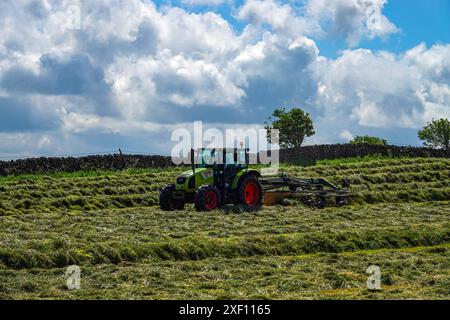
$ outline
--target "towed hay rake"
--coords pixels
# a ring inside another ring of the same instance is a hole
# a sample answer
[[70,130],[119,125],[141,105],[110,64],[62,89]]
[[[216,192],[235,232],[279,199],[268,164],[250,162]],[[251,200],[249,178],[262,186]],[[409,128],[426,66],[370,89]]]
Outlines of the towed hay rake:
[[280,177],[260,178],[264,193],[264,205],[269,206],[282,203],[284,199],[288,199],[289,198],[298,200],[306,205],[319,208],[324,208],[329,201],[333,198],[336,205],[341,206],[348,204],[351,193],[347,188],[349,187],[349,183],[347,179],[343,179],[342,184],[343,188],[340,188],[323,178],[302,178],[290,177],[282,174]]

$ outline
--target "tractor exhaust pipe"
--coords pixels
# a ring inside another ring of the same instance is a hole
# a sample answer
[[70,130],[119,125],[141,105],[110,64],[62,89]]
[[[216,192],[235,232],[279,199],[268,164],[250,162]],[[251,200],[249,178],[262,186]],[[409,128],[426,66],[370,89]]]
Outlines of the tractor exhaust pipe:
[[191,165],[193,173],[194,175],[195,173],[195,160],[194,149],[191,149],[190,155]]

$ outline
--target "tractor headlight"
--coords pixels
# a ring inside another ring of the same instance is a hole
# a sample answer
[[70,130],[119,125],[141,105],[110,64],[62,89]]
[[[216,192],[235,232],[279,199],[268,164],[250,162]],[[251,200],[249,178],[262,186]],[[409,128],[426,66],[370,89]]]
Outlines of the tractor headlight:
[[185,177],[178,177],[176,181],[178,185],[179,183],[180,185],[185,183],[186,179]]

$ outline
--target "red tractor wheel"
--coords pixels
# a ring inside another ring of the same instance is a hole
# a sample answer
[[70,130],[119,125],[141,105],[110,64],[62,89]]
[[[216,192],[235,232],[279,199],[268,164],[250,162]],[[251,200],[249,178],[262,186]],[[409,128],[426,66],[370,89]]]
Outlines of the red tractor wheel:
[[195,203],[195,207],[197,211],[210,211],[215,209],[219,207],[221,203],[221,197],[218,188],[213,185],[203,185],[197,190],[194,201]]
[[239,184],[237,192],[238,192],[238,199],[239,203],[243,206],[245,210],[250,211],[255,211],[260,209],[262,205],[263,195],[262,187],[260,181],[253,175],[244,178]]

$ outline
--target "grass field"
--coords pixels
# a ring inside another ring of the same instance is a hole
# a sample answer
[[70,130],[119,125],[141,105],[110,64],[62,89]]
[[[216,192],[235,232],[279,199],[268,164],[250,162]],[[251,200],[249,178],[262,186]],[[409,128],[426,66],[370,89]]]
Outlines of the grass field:
[[[450,299],[450,159],[405,158],[393,159],[370,158],[362,159],[323,161],[314,166],[282,166],[282,171],[298,177],[324,177],[334,182],[346,177],[350,179],[355,196],[350,206],[315,209],[298,205],[267,207],[256,213],[217,210],[209,213],[198,213],[190,206],[183,212],[164,212],[158,209],[158,191],[162,186],[175,180],[181,169],[132,169],[122,172],[84,172],[21,176],[0,178],[0,299],[60,298],[65,299],[79,298],[208,299],[225,298],[312,299],[412,299]],[[81,290],[67,290],[65,274],[67,266],[75,264],[81,267]],[[382,289],[377,291],[367,290],[368,265],[378,265],[381,270]]]

